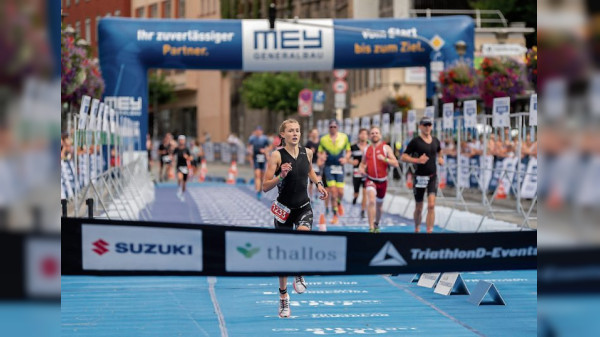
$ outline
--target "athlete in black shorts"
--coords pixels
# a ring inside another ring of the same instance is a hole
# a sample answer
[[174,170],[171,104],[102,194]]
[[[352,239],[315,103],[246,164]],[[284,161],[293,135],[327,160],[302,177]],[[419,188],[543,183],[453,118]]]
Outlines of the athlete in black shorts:
[[416,164],[416,168],[413,180],[413,190],[416,204],[414,214],[415,228],[415,232],[419,232],[419,227],[421,223],[421,217],[423,206],[424,195],[427,191],[428,210],[426,220],[426,227],[427,233],[432,233],[435,219],[435,199],[437,191],[438,182],[437,177],[437,168],[435,158],[437,157],[440,165],[443,165],[443,158],[441,154],[441,149],[440,142],[436,137],[432,136],[432,119],[424,116],[419,122],[420,136],[415,138],[410,141],[402,155],[401,160],[409,163]]
[[178,137],[178,147],[173,151],[173,155],[176,159],[176,167],[177,173],[178,187],[177,196],[181,201],[185,201],[184,194],[186,190],[186,184],[189,171],[190,162],[192,158],[189,150],[186,146],[186,138],[183,134]]
[[[285,141],[285,146],[273,152],[269,159],[263,183],[263,191],[266,192],[277,186],[279,194],[276,201],[272,204],[271,210],[275,218],[275,227],[284,229],[308,231],[312,229],[313,215],[307,190],[308,179],[315,183],[324,200],[327,196],[327,192],[319,178],[314,171],[311,162],[313,155],[313,151],[307,148],[299,146],[300,136],[300,125],[296,120],[288,119],[283,122],[280,127],[280,135]],[[280,296],[279,317],[290,317],[289,298],[287,291],[287,276],[279,277],[279,288]],[[296,276],[293,283],[295,291],[300,294],[306,290],[306,282],[302,276]]]
[[368,130],[364,128],[360,128],[358,135],[358,143],[351,145],[351,151],[353,167],[353,183],[354,193],[353,200],[352,204],[355,205],[359,194],[360,188],[363,187],[363,195],[361,205],[361,214],[360,212],[361,219],[365,218],[366,203],[367,199],[364,193],[364,185],[366,177],[361,173],[359,171],[359,165],[362,159],[364,152],[368,145],[368,136],[369,138]]

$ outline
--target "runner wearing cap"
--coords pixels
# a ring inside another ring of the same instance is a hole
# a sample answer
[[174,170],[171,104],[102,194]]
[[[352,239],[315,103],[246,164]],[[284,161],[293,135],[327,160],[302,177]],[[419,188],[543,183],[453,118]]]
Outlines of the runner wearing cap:
[[[327,155],[324,168],[324,173],[328,191],[332,198],[333,218],[331,224],[338,224],[338,215],[343,216],[343,209],[341,205],[341,201],[344,191],[344,164],[349,163],[351,152],[351,147],[347,135],[338,131],[338,122],[333,118],[329,124],[329,133],[321,138],[319,144],[318,151]],[[326,207],[326,214],[328,214],[329,209]]]
[[190,162],[192,158],[189,150],[186,146],[186,138],[183,134],[178,137],[178,147],[173,151],[173,155],[176,159],[177,178],[178,182],[178,188],[177,195],[179,199],[183,202],[185,199],[184,194],[186,190],[186,184],[189,171]]
[[[327,192],[320,179],[315,172],[311,164],[313,153],[311,149],[300,146],[300,125],[296,120],[288,119],[282,123],[279,130],[281,136],[285,141],[285,146],[273,152],[269,159],[262,190],[267,192],[277,186],[279,194],[276,200],[271,207],[274,218],[275,227],[281,229],[311,231],[313,220],[313,212],[307,190],[308,181],[315,183],[323,199],[327,198]],[[289,295],[287,291],[287,276],[279,276],[279,291],[280,295],[279,308],[279,317],[290,317],[290,310]],[[300,294],[305,292],[307,286],[303,276],[295,276],[293,284],[295,291]]]
[[382,141],[381,133],[379,127],[372,126],[369,133],[371,144],[365,148],[360,165],[359,172],[366,174],[365,189],[367,194],[369,230],[373,233],[379,232],[379,222],[381,218],[381,210],[387,187],[388,166],[398,167],[399,165],[391,147]]
[[268,138],[264,135],[261,127],[257,126],[253,133],[249,138],[248,143],[248,152],[251,153],[251,160],[253,164],[254,170],[254,182],[257,199],[261,199],[261,192],[262,178],[264,173],[267,160],[267,156],[269,144]]
[[443,160],[440,142],[436,137],[432,136],[432,119],[428,117],[424,117],[419,121],[420,136],[415,138],[410,141],[401,157],[402,161],[417,165],[413,179],[413,192],[416,204],[414,214],[415,228],[415,232],[419,233],[425,192],[427,192],[428,207],[426,221],[426,227],[427,233],[432,233],[435,219],[435,199],[438,185],[437,178],[437,168],[435,158],[437,157],[440,165],[443,165]]

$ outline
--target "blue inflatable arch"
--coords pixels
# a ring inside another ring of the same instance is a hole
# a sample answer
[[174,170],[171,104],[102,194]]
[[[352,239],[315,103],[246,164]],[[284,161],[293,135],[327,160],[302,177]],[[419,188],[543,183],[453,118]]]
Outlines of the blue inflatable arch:
[[[467,15],[429,18],[360,20],[342,19],[310,19],[293,22],[277,22],[274,30],[270,30],[268,20],[173,20],[106,18],[99,22],[99,60],[105,83],[105,100],[123,115],[140,123],[140,150],[144,150],[148,123],[147,98],[148,94],[147,71],[151,68],[259,71],[326,71],[336,69],[409,67],[426,66],[428,79],[431,61],[451,63],[459,58],[453,45],[460,40],[466,42],[467,48],[466,57],[472,59],[474,48],[474,23]],[[427,98],[434,94],[433,83],[428,80],[427,91]]]

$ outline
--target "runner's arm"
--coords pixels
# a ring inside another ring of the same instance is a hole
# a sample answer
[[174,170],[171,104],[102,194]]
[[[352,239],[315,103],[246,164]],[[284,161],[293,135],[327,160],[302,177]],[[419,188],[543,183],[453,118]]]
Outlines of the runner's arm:
[[[317,186],[317,188],[321,194],[321,195],[320,199],[325,200],[323,199],[327,198],[328,194],[320,178],[316,174],[312,165],[309,166],[309,171],[308,176],[311,181]],[[306,147],[307,155],[308,159],[310,163],[314,154],[313,153],[311,149],[307,148]]]
[[276,186],[280,182],[280,178],[275,176],[274,175],[277,170],[281,164],[281,157],[279,151],[274,151],[269,158],[266,171],[264,175],[263,184],[263,192],[267,192]]
[[387,153],[386,162],[390,165],[395,167],[399,167],[399,163],[393,152],[393,151],[389,145],[385,145],[385,146],[387,149]]

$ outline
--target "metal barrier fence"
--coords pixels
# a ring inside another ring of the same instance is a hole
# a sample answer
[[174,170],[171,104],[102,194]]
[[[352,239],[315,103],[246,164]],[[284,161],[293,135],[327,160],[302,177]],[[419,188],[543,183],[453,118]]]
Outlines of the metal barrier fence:
[[140,151],[139,136],[139,125],[98,100],[84,96],[79,114],[72,115],[73,130],[68,129],[73,141],[73,158],[61,161],[61,199],[63,216],[80,217],[84,206],[88,205],[88,216],[100,218],[137,220],[142,219],[149,220],[150,213],[147,207],[154,199],[154,186],[148,170],[146,152]]

